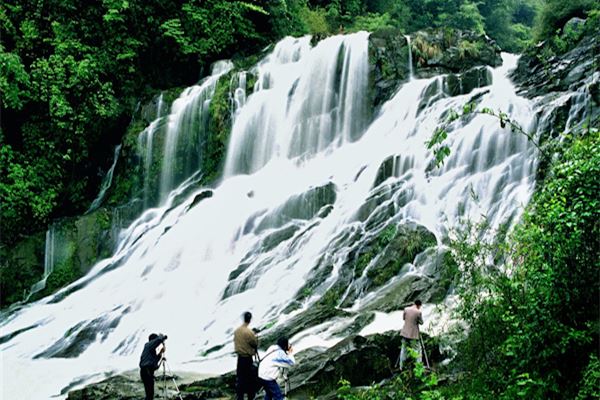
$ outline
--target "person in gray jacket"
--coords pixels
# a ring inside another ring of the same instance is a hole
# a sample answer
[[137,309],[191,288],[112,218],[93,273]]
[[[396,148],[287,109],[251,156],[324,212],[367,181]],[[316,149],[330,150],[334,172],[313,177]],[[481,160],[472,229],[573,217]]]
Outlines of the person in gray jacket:
[[400,368],[402,371],[403,363],[408,357],[408,347],[418,352],[417,361],[421,363],[421,352],[419,346],[419,325],[423,324],[423,321],[421,309],[422,303],[420,300],[416,300],[413,305],[405,308],[403,313],[404,325],[400,333],[402,340],[402,344],[400,356]]

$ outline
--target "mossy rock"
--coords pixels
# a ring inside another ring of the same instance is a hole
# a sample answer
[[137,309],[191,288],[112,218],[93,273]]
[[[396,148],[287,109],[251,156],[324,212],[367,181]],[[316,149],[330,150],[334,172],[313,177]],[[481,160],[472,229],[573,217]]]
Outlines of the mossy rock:
[[352,315],[345,311],[336,308],[321,304],[317,304],[310,307],[306,310],[287,321],[284,326],[272,327],[262,327],[258,332],[265,332],[259,335],[260,341],[260,348],[264,350],[277,341],[279,337],[284,336],[291,337],[300,332],[308,328],[315,326],[339,316],[346,317]]
[[45,232],[40,232],[29,236],[17,242],[12,246],[0,246],[0,308],[4,308],[13,303],[24,300],[33,285],[37,282],[42,279],[44,271],[44,258],[46,237]]
[[375,265],[368,270],[367,275],[371,282],[366,286],[370,289],[381,286],[398,274],[404,265],[413,261],[418,254],[437,243],[435,236],[424,227],[419,225],[413,226],[404,225],[399,227],[398,232],[390,243],[385,252]]
[[354,386],[370,385],[392,376],[391,369],[398,355],[401,343],[400,335],[395,331],[366,337],[358,336],[350,336],[331,348],[320,352],[311,350],[297,354],[298,365],[290,372],[289,377],[291,390],[289,394],[291,398],[308,398],[315,397],[320,398],[336,391],[339,380],[343,378],[350,381]]
[[466,71],[476,66],[497,66],[501,64],[500,49],[494,41],[485,35],[472,32],[449,28],[441,29],[428,29],[416,32],[412,41],[413,57],[419,70],[418,76],[423,77],[433,74]]
[[370,97],[375,108],[379,107],[393,95],[397,90],[402,82],[406,81],[409,76],[408,58],[409,52],[406,39],[399,30],[391,29],[384,29],[372,33],[369,37],[369,42],[370,86],[371,90]]
[[276,227],[280,227],[295,219],[309,220],[316,216],[324,207],[334,204],[337,196],[336,185],[330,182],[322,186],[315,187],[310,189],[304,193],[290,197],[286,202],[270,214],[265,216],[256,228],[255,232],[261,232],[267,229]]

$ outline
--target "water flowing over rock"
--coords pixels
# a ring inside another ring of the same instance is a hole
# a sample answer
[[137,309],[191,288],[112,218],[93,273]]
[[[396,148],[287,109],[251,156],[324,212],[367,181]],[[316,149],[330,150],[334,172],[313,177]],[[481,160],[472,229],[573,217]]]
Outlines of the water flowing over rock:
[[[351,332],[396,330],[401,318],[394,313],[418,294],[427,302],[423,308],[432,322],[434,305],[444,300],[448,288],[437,280],[447,261],[441,244],[448,231],[466,217],[476,221],[484,213],[493,227],[514,222],[532,195],[538,158],[537,149],[524,136],[502,128],[494,117],[478,114],[456,119],[448,125],[448,144],[452,150],[442,167],[433,169],[434,157],[425,145],[436,128],[447,121],[448,113],[469,102],[505,112],[527,130],[544,125],[535,102],[519,95],[508,74],[517,66],[518,56],[502,54],[502,65],[487,69],[498,62],[495,52],[480,55],[480,61],[454,69],[446,55],[427,63],[428,72],[419,74],[423,53],[413,52],[416,78],[403,81],[375,113],[370,91],[369,34],[364,32],[330,37],[311,47],[310,38],[285,38],[247,74],[257,78],[253,93],[244,100],[231,94],[243,86],[241,74],[225,62],[199,84],[184,91],[160,124],[168,131],[162,143],[166,165],[150,188],[160,190],[160,201],[152,203],[135,220],[118,231],[117,243],[110,255],[95,264],[85,276],[52,295],[2,314],[0,349],[9,368],[3,371],[4,393],[9,398],[49,398],[136,366],[141,349],[150,332],[168,333],[169,360],[174,370],[220,373],[233,369],[231,334],[243,311],[250,310],[266,348],[278,333],[289,333],[297,350],[337,345]],[[206,155],[197,144],[214,134],[210,127],[228,125],[232,124],[222,178],[203,188],[197,161]],[[432,76],[439,65],[452,70],[455,76]],[[207,124],[206,117],[217,115],[228,119]],[[419,47],[418,36],[410,38],[413,50]],[[408,55],[397,62],[407,68]]]

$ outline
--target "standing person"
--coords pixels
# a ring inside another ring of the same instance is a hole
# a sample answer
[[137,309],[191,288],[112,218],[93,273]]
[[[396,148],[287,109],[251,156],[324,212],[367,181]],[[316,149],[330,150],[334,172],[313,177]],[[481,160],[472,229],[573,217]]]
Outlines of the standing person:
[[265,395],[264,400],[283,400],[283,395],[279,386],[277,380],[282,368],[287,369],[296,364],[293,354],[292,346],[290,345],[287,337],[278,338],[277,345],[272,345],[267,351],[266,355],[261,361],[258,373],[261,383],[265,390]]
[[154,400],[154,371],[159,368],[160,362],[163,357],[165,349],[164,342],[168,337],[165,335],[152,333],[149,337],[148,341],[145,345],[139,362],[140,374],[145,390],[145,400]]
[[405,308],[403,314],[404,325],[400,333],[402,340],[402,344],[400,356],[400,370],[402,370],[403,364],[408,357],[407,347],[408,347],[418,352],[417,362],[421,362],[421,352],[419,348],[419,329],[418,325],[423,324],[423,321],[421,309],[422,302],[417,299],[413,305]]
[[243,313],[243,324],[234,331],[234,349],[238,356],[236,374],[237,374],[236,387],[237,400],[243,400],[246,393],[248,395],[248,399],[253,400],[256,392],[257,378],[255,370],[253,367],[253,357],[257,354],[258,340],[254,332],[249,327],[252,317],[250,312]]

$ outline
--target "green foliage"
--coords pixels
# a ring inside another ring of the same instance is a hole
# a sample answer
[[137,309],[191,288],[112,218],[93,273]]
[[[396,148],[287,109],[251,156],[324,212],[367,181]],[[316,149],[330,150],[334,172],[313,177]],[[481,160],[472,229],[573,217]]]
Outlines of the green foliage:
[[447,138],[448,134],[445,128],[437,127],[432,136],[426,143],[427,148],[433,151],[435,162],[436,167],[442,166],[446,158],[446,157],[450,155],[450,148],[443,143]]
[[371,32],[383,29],[394,28],[394,22],[391,17],[388,13],[379,14],[375,13],[367,13],[369,14],[358,16],[356,17],[353,24],[348,30],[352,32],[361,31],[367,31]]
[[589,362],[584,372],[579,388],[580,388],[576,398],[577,400],[594,399],[600,398],[600,362],[597,354],[591,354]]
[[0,23],[3,32],[0,50],[0,89],[3,93],[0,146],[5,149],[0,168],[9,178],[0,183],[3,225],[13,234],[1,236],[3,242],[15,241],[22,235],[42,228],[50,218],[83,212],[97,192],[101,177],[97,171],[106,169],[112,156],[112,147],[122,139],[133,110],[140,97],[167,87],[187,86],[195,82],[214,60],[238,53],[252,53],[298,27],[298,18],[293,15],[303,3],[299,0],[279,1],[227,1],[219,0],[175,2],[171,1],[105,0],[101,2],[51,1],[44,3],[43,12],[37,3],[9,0],[0,7]]
[[81,272],[74,266],[72,260],[68,259],[62,265],[56,266],[52,273],[48,276],[45,289],[43,291],[36,295],[37,299],[51,294],[63,287],[74,281],[81,276]]
[[590,11],[599,9],[597,1],[593,0],[574,0],[566,2],[559,0],[546,0],[536,19],[534,31],[536,41],[545,40],[551,37],[558,31],[560,32],[567,21],[574,17],[585,18]]
[[[449,10],[444,9],[444,12],[440,13],[437,20],[437,24],[441,26],[473,31],[477,33],[483,33],[484,29],[483,22],[484,20],[478,9],[476,4],[469,1],[464,1],[457,5],[457,9]],[[449,3],[457,3],[455,2],[446,2]]]
[[338,400],[405,400],[409,399],[420,400],[459,400],[463,397],[451,396],[445,396],[439,388],[439,380],[437,374],[433,371],[427,370],[422,363],[416,362],[417,354],[414,350],[409,349],[409,356],[408,365],[412,365],[412,368],[406,368],[401,372],[388,381],[381,384],[374,384],[367,388],[353,388],[348,380],[342,378],[338,383],[338,387],[336,393]]
[[19,153],[14,151],[10,145],[1,145],[0,150],[0,175],[3,179],[0,183],[0,197],[3,205],[0,209],[0,216],[3,232],[21,232],[23,228],[20,224],[24,220],[29,220],[33,227],[38,228],[47,220],[53,208],[57,205],[59,185],[48,187],[49,183],[57,182],[56,169],[50,164],[40,162],[31,164]]
[[30,78],[18,54],[4,52],[3,46],[0,45],[0,91],[3,93],[2,98],[2,105],[5,107],[20,110],[23,106],[30,96],[29,90]]
[[304,26],[305,31],[315,36],[324,36],[328,35],[331,30],[329,26],[326,18],[326,14],[325,10],[320,8],[316,8],[312,10],[305,6],[300,13],[300,17]]
[[485,0],[478,3],[478,7],[481,14],[484,19],[485,30],[488,35],[497,41],[499,45],[503,50],[513,52],[520,52],[529,44],[535,16],[542,4],[542,0],[509,0],[500,2],[493,0]]
[[467,225],[453,240],[452,249],[460,269],[457,290],[462,300],[460,315],[470,326],[470,333],[459,349],[460,361],[471,374],[465,391],[484,394],[491,393],[502,399],[525,398],[531,399],[574,398],[579,391],[594,390],[591,381],[597,369],[592,358],[586,372],[582,360],[587,360],[597,349],[599,344],[597,334],[599,317],[597,303],[600,292],[598,277],[600,242],[599,209],[600,137],[598,130],[592,129],[585,136],[577,140],[562,154],[526,212],[521,223],[504,243],[490,241],[491,233],[488,225]]

